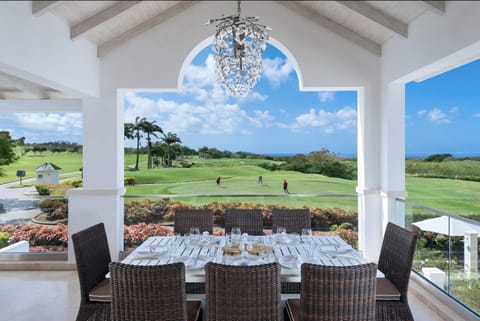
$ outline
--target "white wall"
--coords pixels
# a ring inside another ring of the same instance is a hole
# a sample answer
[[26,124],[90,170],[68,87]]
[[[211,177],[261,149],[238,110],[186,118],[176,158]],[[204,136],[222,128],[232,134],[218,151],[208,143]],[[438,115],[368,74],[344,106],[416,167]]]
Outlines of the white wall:
[[61,20],[49,13],[36,17],[32,14],[31,1],[10,1],[0,3],[0,71],[75,95],[98,96],[99,90],[99,64],[96,54],[96,46],[83,39],[74,42],[70,41],[70,28]]
[[[201,1],[182,13],[120,46],[101,59],[101,90],[109,93],[118,88],[169,88],[176,89],[181,67],[189,53],[200,43],[214,34],[215,25],[204,25],[209,19],[236,12],[236,2],[219,2]],[[261,23],[272,27],[272,37],[289,49],[296,59],[303,75],[303,84],[305,88],[378,86],[379,64],[379,57],[342,38],[311,21],[294,13],[284,6],[274,1],[242,2],[242,14],[260,16]]]
[[[480,57],[479,43],[480,39],[480,2],[474,1],[446,1],[446,13],[442,15],[429,12],[409,24],[409,35],[408,39],[393,38],[382,47],[382,80],[387,84],[393,81],[408,82],[412,80],[440,70],[444,71],[458,66],[455,61],[463,63]],[[459,55],[455,53],[471,48]],[[453,59],[448,59],[450,55]]]

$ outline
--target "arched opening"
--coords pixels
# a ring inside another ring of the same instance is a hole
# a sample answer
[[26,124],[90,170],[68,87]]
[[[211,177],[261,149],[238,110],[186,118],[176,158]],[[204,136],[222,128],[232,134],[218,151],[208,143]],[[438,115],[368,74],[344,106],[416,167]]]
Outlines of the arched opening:
[[[147,170],[148,161],[142,164],[139,172],[133,171],[125,174],[137,178],[137,185],[127,187],[125,201],[143,194],[154,195],[156,199],[167,198],[189,206],[216,206],[220,203],[236,206],[250,202],[259,206],[268,214],[274,206],[295,207],[309,207],[318,225],[313,228],[322,231],[337,228],[343,223],[350,223],[342,226],[356,233],[357,220],[356,173],[356,151],[357,93],[353,91],[321,91],[303,87],[300,69],[292,53],[274,38],[265,51],[263,77],[245,99],[227,96],[216,79],[214,61],[210,47],[211,37],[196,46],[185,59],[179,75],[179,90],[173,93],[163,91],[127,93],[125,101],[125,122],[133,124],[143,118],[160,126],[164,133],[157,132],[159,142],[151,144],[152,168]],[[126,161],[136,152],[136,139],[126,141],[127,151]],[[180,139],[179,146],[169,145],[165,140],[169,132]],[[324,208],[331,209],[328,214],[338,218],[328,223]],[[284,195],[283,180],[289,181],[288,195]],[[356,246],[356,236],[349,239]],[[221,178],[220,184],[214,183],[217,177]],[[126,224],[135,222],[126,218]]]

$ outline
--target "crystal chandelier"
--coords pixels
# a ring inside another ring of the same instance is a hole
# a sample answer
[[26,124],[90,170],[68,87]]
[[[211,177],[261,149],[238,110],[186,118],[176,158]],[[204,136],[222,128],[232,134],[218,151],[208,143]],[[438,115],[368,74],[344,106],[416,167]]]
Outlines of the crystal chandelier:
[[238,6],[236,15],[212,19],[207,24],[217,23],[214,43],[215,49],[216,71],[228,94],[236,96],[245,96],[256,83],[260,77],[263,68],[262,55],[269,37],[268,31],[272,28],[258,24],[258,17],[240,17],[240,1],[237,1]]

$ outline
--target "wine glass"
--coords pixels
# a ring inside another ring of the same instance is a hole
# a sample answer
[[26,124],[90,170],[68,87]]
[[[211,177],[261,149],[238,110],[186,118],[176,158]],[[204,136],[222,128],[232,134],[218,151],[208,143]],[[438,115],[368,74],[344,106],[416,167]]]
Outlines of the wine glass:
[[301,235],[301,237],[302,243],[308,240],[312,233],[312,232],[311,228],[302,228]]
[[241,231],[240,227],[232,227],[231,234],[231,236],[232,244],[239,245],[241,240]]
[[198,243],[200,235],[200,231],[199,227],[191,227],[190,230],[190,240],[192,244],[194,244]]

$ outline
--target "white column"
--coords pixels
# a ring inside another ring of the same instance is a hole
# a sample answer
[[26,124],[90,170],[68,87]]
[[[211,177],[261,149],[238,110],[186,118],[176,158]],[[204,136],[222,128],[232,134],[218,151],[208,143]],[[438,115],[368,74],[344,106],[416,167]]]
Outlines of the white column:
[[67,194],[69,202],[69,262],[74,262],[74,256],[71,235],[80,230],[100,222],[104,222],[108,238],[112,259],[116,260],[120,251],[123,250],[123,224],[124,220],[122,196],[124,192],[123,176],[124,164],[123,141],[123,95],[119,95],[118,102],[115,96],[98,99],[84,99],[83,104],[83,170],[84,184],[83,188],[69,190]]
[[383,92],[383,102],[381,108],[381,132],[380,136],[381,160],[381,189],[383,220],[384,229],[389,221],[401,226],[405,226],[405,205],[394,200],[397,198],[405,199],[407,195],[405,189],[405,85],[402,83],[395,83],[387,86]]
[[472,276],[476,278],[478,270],[478,233],[465,233],[464,238],[464,269],[468,276]]
[[357,144],[358,180],[357,192],[358,194],[358,226],[359,248],[368,260],[374,262],[378,261],[383,234],[382,223],[382,214],[380,205],[379,188],[379,131],[379,95],[371,88],[362,88],[358,90]]

